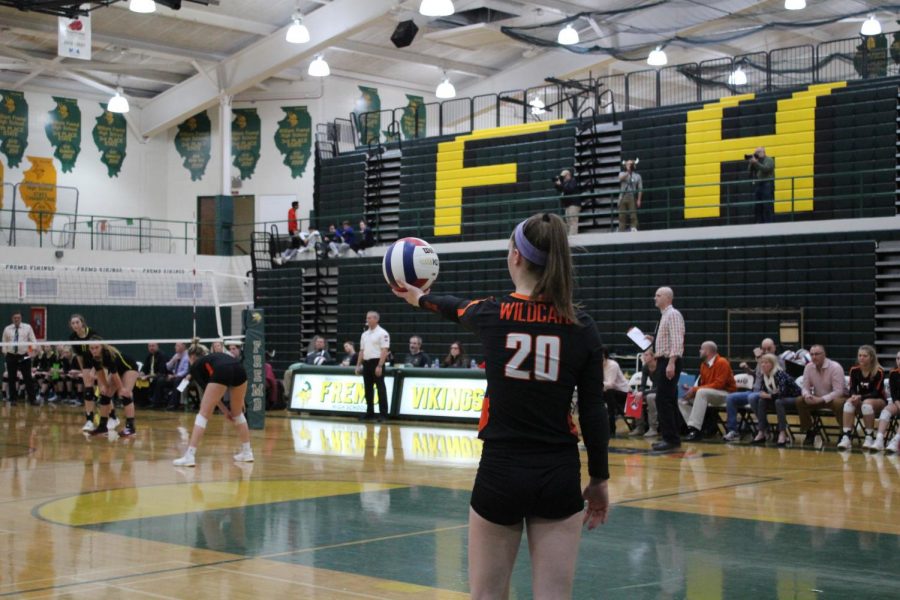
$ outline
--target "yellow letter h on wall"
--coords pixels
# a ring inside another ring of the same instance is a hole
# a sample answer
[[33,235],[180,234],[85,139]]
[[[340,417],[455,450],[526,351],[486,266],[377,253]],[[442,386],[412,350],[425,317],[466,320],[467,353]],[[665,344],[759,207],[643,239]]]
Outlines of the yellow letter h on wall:
[[835,88],[846,87],[846,81],[811,86],[777,102],[774,134],[730,139],[722,139],[722,122],[725,109],[755,98],[755,93],[724,98],[687,114],[685,154],[685,194],[684,219],[712,218],[720,216],[721,194],[721,163],[742,160],[757,147],[765,147],[767,155],[776,159],[774,212],[813,211],[815,148],[815,110],[818,96],[829,95]]

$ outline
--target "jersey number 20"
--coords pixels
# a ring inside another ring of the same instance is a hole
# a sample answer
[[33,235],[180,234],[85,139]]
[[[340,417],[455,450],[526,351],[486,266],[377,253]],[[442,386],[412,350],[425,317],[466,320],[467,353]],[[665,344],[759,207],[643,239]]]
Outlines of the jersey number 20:
[[506,364],[504,372],[505,376],[513,379],[532,380],[532,373],[527,370],[520,368],[533,350],[534,358],[533,379],[540,381],[557,381],[559,374],[560,340],[558,336],[539,335],[535,336],[523,333],[508,333],[506,340],[506,349],[517,350]]

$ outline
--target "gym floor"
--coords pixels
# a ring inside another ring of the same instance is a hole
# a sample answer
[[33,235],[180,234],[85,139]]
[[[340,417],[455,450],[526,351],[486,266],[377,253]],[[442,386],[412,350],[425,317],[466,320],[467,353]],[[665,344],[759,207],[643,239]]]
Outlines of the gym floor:
[[[43,598],[242,598],[246,597],[432,599],[467,598],[466,527],[469,493],[481,448],[474,427],[412,423],[362,424],[352,420],[268,415],[265,430],[252,433],[256,463],[238,466],[230,460],[239,443],[230,425],[219,415],[211,420],[194,469],[173,467],[170,461],[180,455],[193,414],[138,411],[138,435],[131,439],[84,438],[77,409],[2,405],[0,419],[0,597]],[[816,599],[879,598],[898,588],[896,564],[900,546],[900,459],[894,456],[714,443],[687,444],[679,454],[653,455],[645,441],[619,438],[611,442],[611,512],[609,524],[582,536],[574,597],[579,599],[740,598]],[[524,539],[512,585],[512,599],[531,598],[527,548]]]

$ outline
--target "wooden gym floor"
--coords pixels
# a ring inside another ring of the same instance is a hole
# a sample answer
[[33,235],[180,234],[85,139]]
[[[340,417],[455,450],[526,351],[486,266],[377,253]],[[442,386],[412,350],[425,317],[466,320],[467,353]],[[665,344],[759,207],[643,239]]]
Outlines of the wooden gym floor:
[[[194,469],[175,469],[170,462],[182,452],[184,429],[192,424],[193,414],[139,411],[137,437],[130,440],[84,439],[77,409],[1,405],[0,421],[0,598],[199,598],[446,599],[466,597],[466,523],[469,492],[480,451],[474,428],[413,424],[368,425],[345,419],[321,419],[268,415],[265,431],[252,432],[256,464],[237,467],[230,459],[238,440],[220,415],[212,419]],[[680,454],[652,455],[645,441],[613,440],[610,523],[582,537],[575,588],[575,598],[820,599],[896,597],[900,543],[900,460],[892,456],[709,443],[688,444]],[[524,543],[513,581],[513,599],[530,598],[529,566]]]

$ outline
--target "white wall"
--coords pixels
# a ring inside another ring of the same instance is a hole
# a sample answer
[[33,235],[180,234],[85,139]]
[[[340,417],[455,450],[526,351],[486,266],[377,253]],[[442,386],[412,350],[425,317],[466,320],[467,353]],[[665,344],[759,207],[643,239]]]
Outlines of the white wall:
[[[79,98],[78,105],[82,113],[82,132],[81,151],[72,173],[63,173],[59,161],[55,159],[58,185],[77,188],[79,192],[79,214],[127,217],[148,217],[153,219],[196,222],[196,197],[221,193],[223,163],[219,134],[219,117],[217,108],[208,109],[212,129],[211,158],[202,180],[193,182],[174,146],[175,128],[150,140],[141,140],[129,129],[127,135],[127,154],[118,178],[109,178],[92,137],[93,124],[102,111],[98,100]],[[280,88],[273,86],[268,94],[280,99],[265,99],[266,93],[257,94],[262,99],[235,102],[233,108],[256,107],[261,120],[261,142],[260,159],[252,177],[242,182],[240,193],[258,196],[296,196],[300,203],[300,217],[306,217],[313,206],[314,170],[314,138],[316,125],[337,118],[349,118],[361,94],[357,82],[330,76],[323,81],[303,82],[293,98],[291,94],[298,86]],[[294,179],[275,146],[274,139],[278,121],[285,118],[281,106],[306,106],[310,112],[313,129],[312,155],[301,178]],[[45,116],[56,107],[50,93],[25,89],[25,95],[29,108],[29,135],[26,155],[52,157],[54,150],[44,132]],[[406,93],[424,96],[427,103],[435,100],[427,94],[378,84],[361,82],[378,90],[383,110],[407,105]],[[10,168],[4,156],[0,156],[4,166],[4,182],[20,183],[30,165],[25,158],[19,167]],[[66,193],[60,191],[58,211],[66,212],[75,210]],[[169,228],[177,239],[184,234],[182,225],[170,224]],[[233,171],[229,155],[227,166],[229,177]],[[137,107],[133,107],[132,118],[139,118]],[[11,203],[7,197],[3,205],[9,209]],[[280,210],[286,216],[289,204]]]

